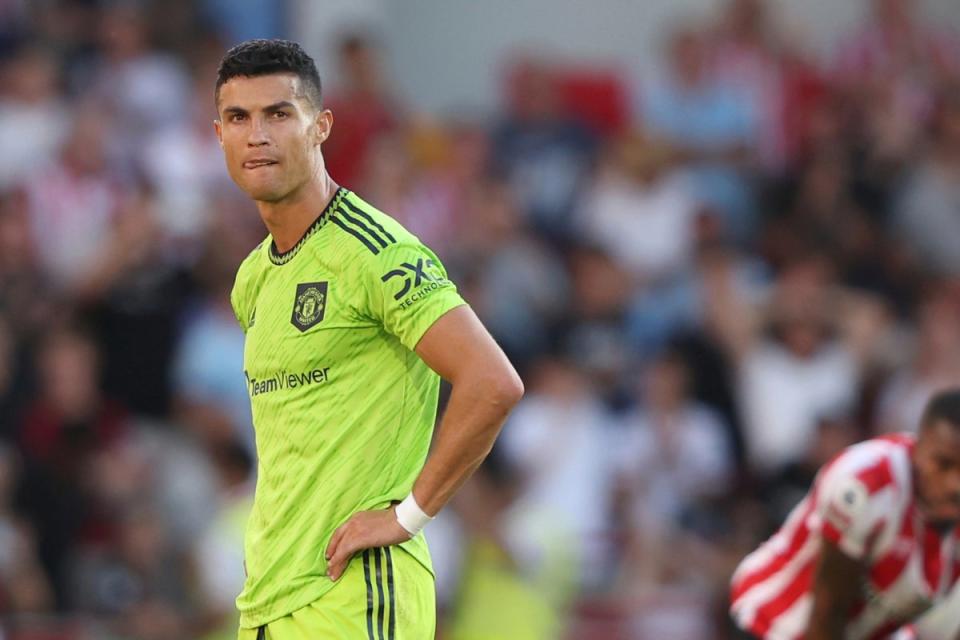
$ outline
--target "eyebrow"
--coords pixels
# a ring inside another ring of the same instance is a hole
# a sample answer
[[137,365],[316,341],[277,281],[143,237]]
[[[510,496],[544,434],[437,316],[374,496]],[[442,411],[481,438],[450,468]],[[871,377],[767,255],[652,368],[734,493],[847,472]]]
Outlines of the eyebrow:
[[264,107],[263,111],[270,113],[278,111],[282,109],[295,107],[292,102],[286,101],[281,101]]
[[[286,101],[282,101],[268,105],[262,109],[267,113],[273,113],[286,108],[292,108],[294,107],[293,103]],[[233,114],[248,115],[250,111],[238,106],[229,106],[223,109],[224,114]]]

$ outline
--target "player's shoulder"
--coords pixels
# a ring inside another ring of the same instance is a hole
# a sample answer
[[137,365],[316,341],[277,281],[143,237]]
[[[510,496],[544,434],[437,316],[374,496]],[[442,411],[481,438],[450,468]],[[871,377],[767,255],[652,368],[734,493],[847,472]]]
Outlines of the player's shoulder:
[[238,267],[233,286],[230,295],[230,302],[240,326],[246,331],[251,322],[254,305],[252,301],[256,299],[259,283],[263,281],[264,267],[264,251],[267,240],[265,239],[258,244],[244,259]]
[[904,433],[878,437],[855,444],[847,448],[824,468],[823,475],[825,483],[834,484],[855,485],[860,488],[869,496],[874,496],[889,490],[902,495],[909,494],[909,486],[912,478],[910,456],[915,440],[912,435]]
[[435,256],[417,237],[392,217],[366,201],[352,191],[344,189],[330,212],[330,224],[337,234],[336,243],[341,258],[338,263],[356,273],[357,267],[378,271],[391,266],[401,256],[420,252],[435,260]]
[[235,288],[244,284],[256,278],[256,275],[266,267],[266,262],[264,252],[266,246],[269,239],[269,236],[254,247],[246,257],[241,262],[237,269],[235,281]]
[[270,238],[267,236],[258,243],[247,255],[241,262],[238,268],[238,273],[258,268],[262,261],[264,256],[264,249],[267,243]]
[[400,223],[390,215],[363,199],[359,194],[346,189],[339,206],[340,210],[350,213],[355,217],[359,217],[362,222],[366,222],[373,226],[378,233],[389,241],[393,238],[394,242],[405,242],[418,241],[416,237]]
[[419,244],[419,240],[392,217],[369,203],[353,192],[343,189],[330,213],[330,221],[340,237],[338,244],[350,253],[365,261],[376,261],[377,257],[389,253],[397,246]]

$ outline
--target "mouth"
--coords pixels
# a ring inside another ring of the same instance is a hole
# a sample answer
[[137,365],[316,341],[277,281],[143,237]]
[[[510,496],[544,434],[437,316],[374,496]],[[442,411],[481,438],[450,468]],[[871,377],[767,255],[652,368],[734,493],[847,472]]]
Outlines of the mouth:
[[244,169],[252,170],[264,167],[278,164],[278,161],[268,158],[256,158],[245,161],[243,164]]
[[939,515],[949,517],[952,519],[960,518],[960,504],[956,501],[951,499],[939,501],[931,505],[930,511]]

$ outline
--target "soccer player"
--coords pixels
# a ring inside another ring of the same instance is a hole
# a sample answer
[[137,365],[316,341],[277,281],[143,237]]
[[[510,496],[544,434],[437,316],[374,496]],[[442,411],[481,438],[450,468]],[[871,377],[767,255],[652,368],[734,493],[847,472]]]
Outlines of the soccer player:
[[917,435],[900,434],[874,439],[850,447],[821,469],[810,492],[791,513],[780,531],[741,562],[732,579],[731,610],[737,625],[752,637],[767,639],[851,640],[913,636],[906,629],[926,610],[944,598],[960,573],[957,551],[960,516],[960,390],[948,390],[933,397],[925,409]]
[[[246,336],[244,366],[251,401],[259,462],[255,502],[247,527],[245,546],[246,583],[238,599],[241,640],[337,638],[419,640],[435,635],[435,594],[431,563],[421,529],[439,511],[488,453],[508,412],[524,391],[513,367],[450,282],[439,259],[401,225],[330,179],[320,149],[332,130],[333,115],[322,107],[320,80],[313,61],[296,43],[255,39],[228,50],[219,67],[215,93],[218,116],[215,127],[231,177],[255,202],[269,235],[240,265],[230,300]],[[452,384],[452,393],[428,459],[441,375]]]

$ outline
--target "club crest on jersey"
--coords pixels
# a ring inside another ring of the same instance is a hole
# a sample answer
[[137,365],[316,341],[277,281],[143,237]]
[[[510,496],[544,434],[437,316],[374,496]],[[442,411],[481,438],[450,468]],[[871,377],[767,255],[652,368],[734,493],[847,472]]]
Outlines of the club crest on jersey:
[[312,283],[302,283],[297,286],[294,307],[291,319],[291,323],[301,332],[306,331],[323,320],[326,309],[328,282],[314,282]]

